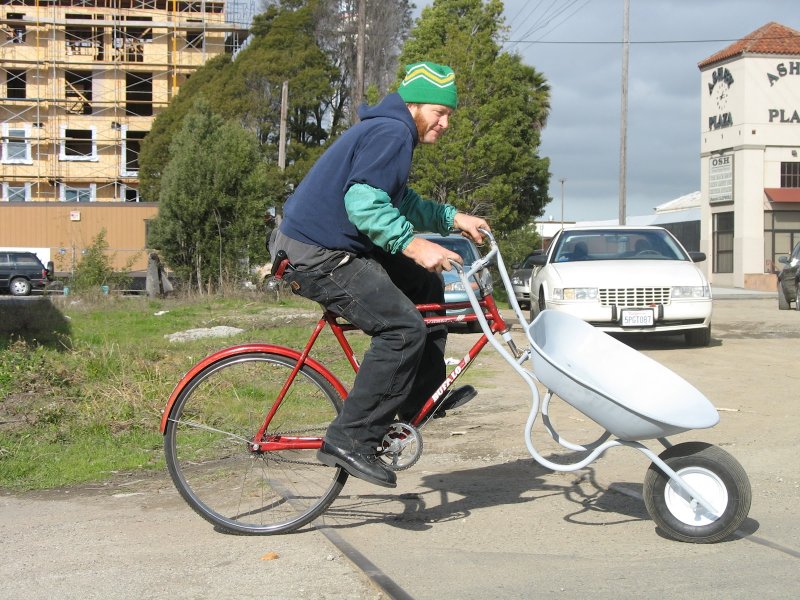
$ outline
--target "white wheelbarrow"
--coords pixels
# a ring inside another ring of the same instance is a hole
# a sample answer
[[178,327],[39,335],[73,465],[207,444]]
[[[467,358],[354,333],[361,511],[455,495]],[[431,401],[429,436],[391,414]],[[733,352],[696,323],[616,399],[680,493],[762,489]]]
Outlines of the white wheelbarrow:
[[[623,445],[638,449],[652,461],[643,483],[643,498],[650,516],[668,536],[680,541],[707,543],[719,541],[731,535],[748,515],[751,499],[750,483],[743,468],[732,456],[720,448],[707,443],[693,442],[671,445],[665,437],[690,430],[713,427],[719,420],[719,415],[708,399],[689,383],[662,365],[577,318],[557,311],[545,310],[526,329],[531,348],[532,371],[528,376],[539,381],[548,391],[541,404],[544,427],[558,443],[567,449],[589,453],[581,461],[566,465],[548,461],[537,452],[532,443],[533,428],[540,406],[539,391],[532,384],[533,404],[526,426],[526,444],[531,455],[542,465],[557,471],[573,471],[584,467],[610,447]],[[548,416],[548,405],[555,394],[604,428],[606,432],[592,444],[578,445],[562,439],[555,430]],[[658,456],[638,440],[657,439],[666,449]]]

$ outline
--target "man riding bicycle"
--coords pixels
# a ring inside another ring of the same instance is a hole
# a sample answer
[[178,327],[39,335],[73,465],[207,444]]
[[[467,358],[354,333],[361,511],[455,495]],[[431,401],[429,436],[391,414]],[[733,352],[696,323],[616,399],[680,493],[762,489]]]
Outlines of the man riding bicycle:
[[271,234],[270,250],[274,258],[282,249],[293,266],[283,275],[296,293],[316,301],[373,337],[342,410],[328,428],[317,458],[327,465],[340,467],[352,475],[383,487],[396,487],[396,475],[379,461],[376,452],[382,438],[397,414],[405,420],[415,413],[445,378],[444,351],[447,333],[445,325],[427,328],[415,304],[444,302],[441,270],[451,270],[451,260],[463,262],[458,254],[428,240],[414,236],[415,231],[432,231],[446,235],[454,226],[478,243],[483,240],[479,228],[490,230],[485,219],[457,212],[454,206],[423,199],[407,185],[414,149],[418,143],[435,143],[449,126],[449,119],[457,104],[455,76],[451,68],[426,61],[410,65],[397,93],[388,94],[377,106],[359,108],[360,122],[345,132],[318,160],[286,203],[280,227]]

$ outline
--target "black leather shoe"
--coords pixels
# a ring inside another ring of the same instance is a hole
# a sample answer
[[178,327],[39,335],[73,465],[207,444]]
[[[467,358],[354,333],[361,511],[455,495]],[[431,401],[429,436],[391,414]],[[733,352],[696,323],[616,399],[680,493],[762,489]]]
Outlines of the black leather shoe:
[[376,455],[363,454],[355,452],[348,452],[323,441],[321,448],[317,451],[317,458],[324,464],[334,467],[340,467],[353,476],[377,485],[390,488],[396,487],[396,474],[383,466]]

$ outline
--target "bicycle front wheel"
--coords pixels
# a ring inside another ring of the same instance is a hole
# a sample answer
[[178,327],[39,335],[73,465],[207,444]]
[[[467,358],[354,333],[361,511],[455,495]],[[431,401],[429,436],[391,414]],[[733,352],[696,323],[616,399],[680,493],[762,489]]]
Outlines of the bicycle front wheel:
[[[335,499],[347,478],[346,471],[325,466],[316,459],[316,449],[251,452],[251,445],[296,363],[292,358],[270,353],[248,353],[226,358],[206,368],[188,383],[174,404],[165,431],[165,456],[169,472],[180,494],[196,512],[222,530],[243,534],[276,534],[296,530],[321,515]],[[342,399],[335,389],[321,373],[306,365],[299,372],[269,424],[265,435],[323,436],[328,424],[341,411]]]

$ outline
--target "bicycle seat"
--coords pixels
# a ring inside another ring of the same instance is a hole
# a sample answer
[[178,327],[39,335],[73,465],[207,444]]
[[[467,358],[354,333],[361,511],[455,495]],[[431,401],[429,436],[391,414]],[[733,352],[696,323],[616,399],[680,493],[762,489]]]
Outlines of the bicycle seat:
[[276,279],[281,280],[287,268],[291,266],[288,256],[284,250],[279,250],[277,253],[271,269],[271,276]]

